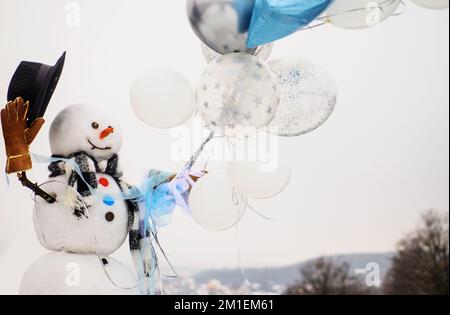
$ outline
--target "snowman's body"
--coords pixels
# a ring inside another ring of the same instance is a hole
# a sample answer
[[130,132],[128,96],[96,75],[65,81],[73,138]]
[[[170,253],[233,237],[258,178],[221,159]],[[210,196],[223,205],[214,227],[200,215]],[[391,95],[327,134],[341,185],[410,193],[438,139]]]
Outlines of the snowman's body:
[[[82,198],[75,188],[68,186],[69,174],[77,171],[67,169],[67,174],[51,177],[41,187],[50,194],[56,196],[57,202],[51,205],[38,196],[33,216],[36,233],[42,246],[55,253],[45,255],[32,265],[23,277],[20,292],[22,294],[137,294],[139,290],[135,279],[130,271],[108,256],[120,248],[126,239],[129,226],[129,210],[118,183],[114,177],[100,171],[94,174],[97,186],[91,194]],[[59,114],[53,123],[50,133],[50,141],[53,155],[68,156],[77,152],[85,152],[99,164],[104,163],[121,149],[122,136],[116,122],[102,114],[96,113],[91,107],[75,105],[68,108]],[[80,202],[88,207],[82,215],[75,213],[74,196],[78,197],[78,207]]]
[[86,216],[77,217],[63,200],[72,191],[67,186],[67,178],[63,176],[50,178],[48,183],[42,186],[45,191],[53,195],[63,197],[56,204],[49,204],[41,198],[37,199],[33,215],[35,230],[42,246],[51,251],[63,251],[71,253],[109,255],[116,251],[125,241],[128,231],[128,210],[125,200],[117,198],[121,193],[119,186],[111,176],[99,173],[97,175],[99,186],[96,191],[98,195],[93,196],[90,207],[86,210]]

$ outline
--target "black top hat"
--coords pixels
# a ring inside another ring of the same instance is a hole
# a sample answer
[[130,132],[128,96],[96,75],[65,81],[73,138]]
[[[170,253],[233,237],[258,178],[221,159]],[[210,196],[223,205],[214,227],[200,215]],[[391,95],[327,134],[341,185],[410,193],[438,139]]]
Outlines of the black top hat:
[[13,101],[18,97],[22,97],[26,101],[30,101],[30,108],[28,113],[27,122],[28,128],[34,120],[40,117],[43,117],[52,96],[56,88],[64,66],[66,53],[65,51],[58,61],[55,66],[50,66],[43,64],[32,62],[22,61],[18,67],[11,81],[8,92],[8,101]]

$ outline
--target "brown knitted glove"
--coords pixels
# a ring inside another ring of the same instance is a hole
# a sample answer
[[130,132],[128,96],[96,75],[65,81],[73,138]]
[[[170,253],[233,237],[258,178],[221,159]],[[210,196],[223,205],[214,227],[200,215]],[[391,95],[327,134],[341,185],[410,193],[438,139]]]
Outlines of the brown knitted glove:
[[37,135],[45,121],[41,118],[36,119],[32,124],[30,128],[26,128],[26,120],[29,107],[29,102],[24,103],[23,98],[18,98],[13,102],[8,102],[5,108],[1,110],[1,121],[6,150],[7,158],[6,172],[9,174],[22,172],[30,170],[32,167],[32,163],[29,151],[29,146],[33,141]]

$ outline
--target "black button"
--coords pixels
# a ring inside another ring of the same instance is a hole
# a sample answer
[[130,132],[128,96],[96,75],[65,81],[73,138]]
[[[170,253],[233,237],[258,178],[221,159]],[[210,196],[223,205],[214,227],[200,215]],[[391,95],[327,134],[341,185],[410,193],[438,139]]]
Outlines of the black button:
[[106,221],[110,222],[114,221],[115,217],[114,213],[110,212],[109,212],[105,214],[105,217]]

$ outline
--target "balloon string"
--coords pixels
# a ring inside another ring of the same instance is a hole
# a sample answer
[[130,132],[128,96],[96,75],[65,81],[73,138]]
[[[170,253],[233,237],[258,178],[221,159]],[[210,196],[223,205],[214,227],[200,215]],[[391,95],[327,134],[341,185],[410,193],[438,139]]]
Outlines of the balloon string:
[[[214,139],[224,138],[228,141],[230,141],[228,137],[216,135],[215,131],[211,131],[207,138],[204,141],[200,146],[200,147],[193,155],[189,160],[185,166],[186,170],[191,170],[196,163],[199,158],[202,154],[205,154],[205,149],[208,144]],[[206,168],[209,162],[209,158],[210,158],[208,154],[206,154],[208,159],[205,164],[204,168],[202,169],[206,170]]]
[[236,239],[237,255],[239,267],[241,273],[243,277],[243,283],[255,291],[267,295],[274,294],[261,289],[256,285],[251,282],[248,277],[247,272],[244,266],[242,257],[240,240],[239,229],[238,224],[235,225]]
[[397,12],[395,12],[391,15],[397,17],[402,15],[406,13],[408,11],[408,7],[404,1],[402,0],[400,3],[403,9],[404,10]]
[[253,212],[262,218],[267,220],[270,221],[275,221],[276,219],[265,215],[260,212],[257,210],[251,205],[247,202],[246,201],[246,206]]
[[165,294],[164,287],[162,281],[162,277],[159,263],[157,266],[158,280],[159,285],[160,289],[160,295],[164,296]]
[[203,152],[207,144],[214,138],[215,134],[212,130],[204,142],[202,143],[200,147],[194,154],[190,159],[186,165],[186,167],[189,171],[194,166],[200,156]]
[[[187,291],[189,291],[179,275],[174,266],[171,262],[166,253],[159,240],[158,233],[152,230],[152,234],[156,244],[168,265],[173,275],[164,275],[160,274],[162,277],[172,279],[178,279],[182,287]],[[160,283],[159,281],[160,288],[162,293],[164,293],[162,281],[160,276]],[[158,269],[159,271],[160,266],[159,262],[158,265]]]
[[159,240],[158,233],[152,231],[152,234],[154,238],[155,242],[160,250],[163,256],[167,263],[168,263],[169,267],[174,274],[174,277],[179,277],[179,276],[173,265],[170,261],[168,257]]
[[[324,25],[329,24],[329,21],[327,20],[320,22],[316,24],[312,25],[311,24],[306,26],[306,27],[299,30],[299,31],[310,30],[320,27]],[[319,19],[315,20],[318,21],[318,20]]]
[[263,46],[260,46],[254,49],[253,50],[251,53],[256,56],[258,56],[265,48],[264,44]]
[[244,199],[242,195],[240,197],[236,188],[233,188],[232,199],[234,204],[237,205],[243,200],[245,207],[239,216],[237,221],[234,226],[236,233],[236,250],[238,261],[239,268],[243,278],[243,283],[252,289],[260,293],[265,294],[274,294],[263,290],[259,288],[249,280],[243,261],[242,257],[240,240],[239,229],[239,223],[242,219],[245,214],[246,210],[249,209],[256,214],[262,218],[271,221],[276,220],[273,218],[271,218],[261,213]]
[[[349,10],[333,14],[324,16],[317,18],[317,20],[327,19],[338,16],[356,12],[367,11],[370,9],[375,9],[375,7],[373,8],[363,7],[365,8],[359,8],[349,9]],[[384,11],[385,8],[395,3],[398,0],[385,0],[385,1],[378,3],[377,8],[378,8],[383,11]]]

